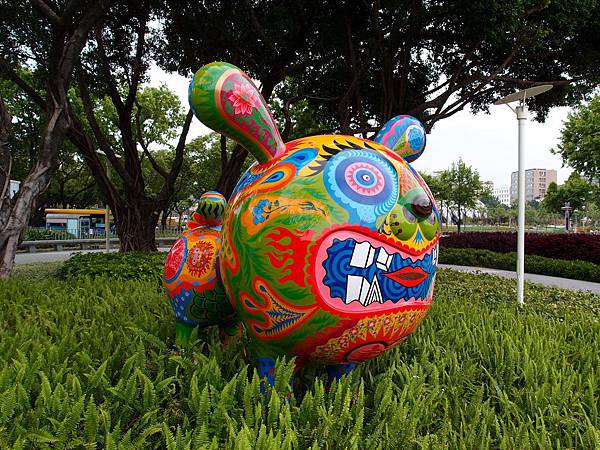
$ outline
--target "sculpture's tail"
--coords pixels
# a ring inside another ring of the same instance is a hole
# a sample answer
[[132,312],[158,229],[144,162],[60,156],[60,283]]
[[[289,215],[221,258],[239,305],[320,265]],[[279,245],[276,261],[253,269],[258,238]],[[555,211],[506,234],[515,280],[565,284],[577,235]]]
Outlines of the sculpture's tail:
[[186,226],[186,230],[193,230],[198,228],[207,226],[211,227],[220,226],[222,223],[227,203],[224,197],[220,193],[213,191],[208,191],[200,197],[196,211],[192,215]]
[[249,77],[236,66],[222,62],[214,62],[204,66],[197,71],[190,84],[189,91],[189,103],[197,118],[207,126],[215,131],[231,138],[246,148],[260,163],[268,161],[282,154],[285,147],[271,113],[264,99]]

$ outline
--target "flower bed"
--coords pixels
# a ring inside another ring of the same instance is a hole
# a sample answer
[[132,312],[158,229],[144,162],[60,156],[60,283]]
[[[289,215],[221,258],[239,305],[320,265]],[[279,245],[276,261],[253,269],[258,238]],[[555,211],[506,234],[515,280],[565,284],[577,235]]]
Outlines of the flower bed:
[[[525,233],[525,248],[526,254],[564,260],[580,260],[600,265],[600,236],[588,234],[559,234]],[[441,248],[465,248],[486,249],[494,252],[505,253],[515,252],[517,248],[517,233],[490,232],[470,232],[461,234],[453,233],[441,238]]]

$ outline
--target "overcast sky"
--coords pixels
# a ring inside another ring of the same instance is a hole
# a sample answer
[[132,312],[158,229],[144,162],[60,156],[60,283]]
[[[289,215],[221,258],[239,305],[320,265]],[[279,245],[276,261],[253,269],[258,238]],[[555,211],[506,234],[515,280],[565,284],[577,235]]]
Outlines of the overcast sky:
[[[466,111],[460,112],[437,123],[427,138],[427,147],[420,159],[413,163],[415,169],[430,173],[448,168],[452,163],[460,158],[479,171],[482,181],[491,180],[496,187],[510,186],[510,173],[517,170],[517,121],[515,115],[506,105],[490,106],[490,114],[473,115]],[[528,121],[525,132],[525,168],[558,169],[558,184],[563,183],[572,171],[568,168],[562,168],[561,157],[551,154],[550,149],[557,145],[562,125],[568,114],[570,108],[553,108],[545,123],[541,124],[532,120]],[[150,85],[165,83],[178,95],[186,106],[189,80],[176,74],[169,74],[154,65],[150,71]],[[188,140],[209,131],[195,119],[188,135]]]

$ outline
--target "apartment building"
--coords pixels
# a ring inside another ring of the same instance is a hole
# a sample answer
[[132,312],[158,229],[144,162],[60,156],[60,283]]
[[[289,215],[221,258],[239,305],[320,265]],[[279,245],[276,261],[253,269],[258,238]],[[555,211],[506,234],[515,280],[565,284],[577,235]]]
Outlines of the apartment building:
[[511,202],[511,192],[510,187],[506,186],[504,187],[495,187],[492,191],[494,197],[501,203],[505,205],[510,206]]
[[[557,182],[557,170],[534,168],[525,170],[525,197],[527,202],[534,200],[541,201],[544,197],[548,187],[551,182]],[[512,203],[517,202],[518,192],[518,172],[511,172],[510,201]]]

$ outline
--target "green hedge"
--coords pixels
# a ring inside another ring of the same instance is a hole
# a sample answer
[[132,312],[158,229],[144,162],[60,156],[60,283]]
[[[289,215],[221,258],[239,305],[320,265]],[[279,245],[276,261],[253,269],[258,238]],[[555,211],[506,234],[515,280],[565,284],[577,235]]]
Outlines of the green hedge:
[[243,349],[234,344],[221,348],[213,331],[198,334],[193,345],[179,351],[173,348],[174,324],[168,304],[153,282],[122,282],[106,278],[85,278],[35,283],[12,280],[0,283],[0,435],[0,449],[40,448],[199,449],[316,449],[569,448],[596,448],[600,438],[600,365],[596,363],[600,349],[599,298],[589,294],[552,289],[526,284],[527,308],[514,306],[514,282],[503,279],[440,270],[433,307],[422,325],[398,348],[357,368],[352,375],[325,391],[322,368],[300,378],[301,396],[288,398],[291,365],[279,364],[276,371],[276,389],[263,397],[255,371],[248,368]]
[[[600,265],[578,260],[561,260],[532,255],[525,255],[525,272],[530,273],[595,282],[600,282]],[[440,251],[439,262],[443,264],[450,264],[501,269],[514,271],[516,267],[517,253],[499,253],[481,249],[459,248],[442,248]]]
[[164,265],[166,257],[166,253],[162,252],[142,252],[108,253],[92,252],[94,253],[76,254],[65,262],[59,271],[59,276],[63,279],[77,277],[89,277],[93,278],[101,276],[106,276],[118,280],[136,280],[140,281],[149,280],[155,280],[162,283]]
[[25,241],[42,240],[72,239],[76,239],[76,236],[66,230],[60,230],[40,228],[29,228],[24,239]]

